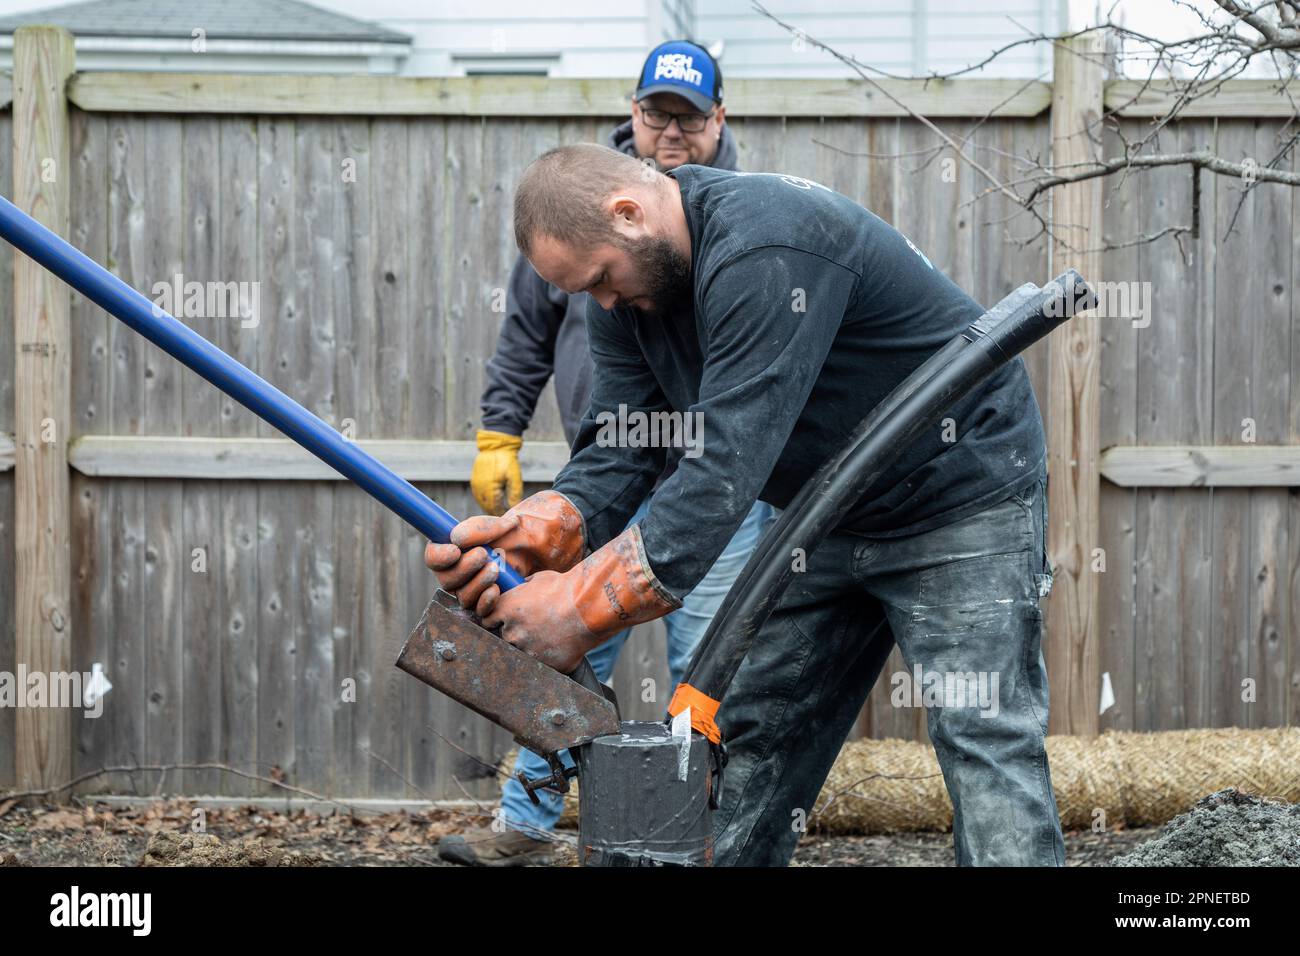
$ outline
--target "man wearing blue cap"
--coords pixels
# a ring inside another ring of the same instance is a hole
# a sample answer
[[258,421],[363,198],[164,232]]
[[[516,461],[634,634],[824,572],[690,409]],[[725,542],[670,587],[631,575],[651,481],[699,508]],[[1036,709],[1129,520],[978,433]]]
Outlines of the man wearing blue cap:
[[[553,374],[565,437],[572,446],[591,396],[592,364],[586,330],[587,293],[570,295],[542,279],[522,255],[512,270],[507,293],[507,310],[494,355],[487,365],[488,381],[481,400],[483,428],[476,435],[479,452],[471,472],[471,488],[478,503],[488,514],[504,516],[485,531],[494,539],[513,521],[523,525],[563,507],[562,497],[547,490],[522,501],[522,478],[518,454],[542,389]],[[660,44],[646,57],[632,103],[632,117],[612,132],[608,145],[628,155],[653,162],[662,172],[688,164],[736,170],[736,144],[725,122],[721,70],[704,48],[685,40]],[[550,834],[562,811],[562,797],[549,791],[539,791],[540,804],[532,805],[519,782],[512,777],[504,786],[499,823],[442,839],[438,849],[443,860],[470,865],[503,866],[550,863]],[[666,618],[671,685],[676,687],[713,616],[774,514],[771,506],[758,501],[704,579],[686,596],[681,608]],[[622,631],[588,657],[597,675],[607,682],[630,630]],[[532,779],[551,773],[544,759],[522,750],[513,769]],[[672,473],[684,449],[671,447],[660,483]],[[629,526],[644,518],[644,503],[629,521]]]

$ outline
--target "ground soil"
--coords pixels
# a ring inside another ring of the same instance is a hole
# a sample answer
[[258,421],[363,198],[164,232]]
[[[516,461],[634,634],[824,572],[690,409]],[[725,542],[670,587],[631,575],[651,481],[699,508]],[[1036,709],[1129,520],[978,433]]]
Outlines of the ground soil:
[[447,811],[353,816],[346,811],[327,815],[302,811],[288,813],[260,808],[205,808],[201,818],[194,816],[195,803],[178,798],[127,808],[97,803],[59,807],[12,807],[0,817],[0,865],[216,866],[379,865],[438,865],[435,847],[440,836],[464,828],[464,819]]
[[[955,867],[952,833],[917,832],[867,836],[806,836],[797,849],[792,862],[793,866],[924,866]],[[1067,831],[1065,835],[1066,866],[1092,867],[1108,865],[1112,859],[1151,837],[1158,831],[1155,827],[1134,829],[1113,829],[1096,833],[1089,831]]]
[[[197,817],[193,801],[172,798],[134,807],[113,807],[87,799],[70,806],[29,807],[0,802],[0,865],[235,866],[443,865],[435,850],[439,837],[484,824],[480,814],[452,809],[353,816],[346,809],[327,815],[308,811],[281,812],[260,807],[207,808]],[[951,833],[903,833],[894,835],[851,837],[808,834],[792,859],[795,866],[952,866],[954,862]],[[1101,866],[1159,832],[1154,829],[1066,833],[1067,863],[1072,866]],[[555,865],[575,865],[572,831],[559,833]]]

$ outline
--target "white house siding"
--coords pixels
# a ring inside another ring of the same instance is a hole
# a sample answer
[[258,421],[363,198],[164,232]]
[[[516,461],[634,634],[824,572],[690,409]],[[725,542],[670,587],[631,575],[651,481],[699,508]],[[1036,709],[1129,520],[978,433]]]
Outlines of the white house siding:
[[[801,52],[787,33],[755,12],[749,0],[575,0],[566,3],[531,0],[373,0],[362,7],[354,0],[315,0],[320,6],[376,21],[414,36],[413,52],[401,72],[416,74],[462,74],[470,67],[513,62],[555,76],[634,76],[649,46],[680,34],[679,22],[694,19],[694,36],[702,43],[724,40],[723,68],[725,76],[785,76],[822,77],[850,75],[845,65],[806,45]],[[764,6],[808,33],[879,69],[908,75],[962,68],[1029,30],[1051,32],[1065,22],[1066,0],[767,0]],[[1050,70],[1051,54],[1045,43],[1004,54],[990,75],[1028,78]]]
[[[885,72],[912,75],[952,71],[983,59],[994,49],[1030,32],[1055,31],[1057,22],[1064,22],[1065,0],[811,0],[771,0],[764,4],[773,14],[806,34],[869,66]],[[723,66],[726,76],[775,76],[825,77],[849,75],[849,68],[832,56],[798,40],[771,21],[756,14],[749,0],[696,0],[697,34],[706,41],[725,39]],[[1051,52],[1044,43],[1005,53],[989,75],[1008,77],[1035,76],[1051,68]]]
[[659,40],[657,29],[667,16],[657,0],[407,0],[370,0],[363,5],[353,0],[314,0],[319,6],[371,20],[413,36],[412,52],[400,72],[415,75],[463,75],[476,69],[521,69],[562,77],[635,76],[649,47]]

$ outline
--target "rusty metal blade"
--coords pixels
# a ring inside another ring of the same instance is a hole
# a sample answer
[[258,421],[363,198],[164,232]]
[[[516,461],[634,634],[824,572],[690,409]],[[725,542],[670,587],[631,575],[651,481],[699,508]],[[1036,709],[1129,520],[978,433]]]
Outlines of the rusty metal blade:
[[620,732],[619,716],[613,703],[532,657],[480,626],[450,595],[438,591],[407,640],[395,665],[511,732],[519,743],[543,755],[589,742],[596,737]]

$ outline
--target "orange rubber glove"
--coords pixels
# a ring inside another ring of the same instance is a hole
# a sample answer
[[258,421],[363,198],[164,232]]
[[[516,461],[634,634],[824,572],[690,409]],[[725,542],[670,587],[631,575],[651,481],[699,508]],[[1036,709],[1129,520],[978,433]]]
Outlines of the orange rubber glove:
[[489,560],[488,547],[495,548],[524,578],[541,570],[566,571],[579,562],[586,550],[583,518],[576,507],[562,494],[547,489],[529,497],[502,516],[475,516],[461,522],[452,529],[449,544],[428,543],[425,554],[426,565],[435,572],[443,589],[457,597],[462,606],[473,611],[489,589],[496,595],[497,566]]
[[485,627],[500,627],[503,638],[561,673],[571,673],[588,652],[622,629],[664,616],[682,605],[656,580],[646,558],[639,527],[635,524],[567,572],[541,571],[503,595],[494,587],[485,592],[478,608]]
[[502,515],[506,508],[519,505],[522,499],[523,485],[519,454],[522,444],[522,437],[481,429],[477,434],[478,453],[472,467],[470,479],[471,490],[475,499],[488,515]]

